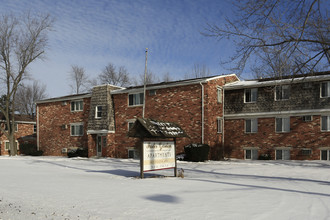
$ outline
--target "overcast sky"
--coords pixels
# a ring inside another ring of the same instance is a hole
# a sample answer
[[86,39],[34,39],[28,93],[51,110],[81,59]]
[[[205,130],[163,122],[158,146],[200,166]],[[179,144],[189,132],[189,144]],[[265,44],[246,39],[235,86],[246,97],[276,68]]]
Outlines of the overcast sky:
[[78,65],[84,67],[90,78],[96,77],[109,62],[113,63],[116,67],[122,66],[126,67],[131,76],[135,76],[144,72],[145,62],[145,48],[149,48],[148,57],[148,69],[160,77],[168,72],[174,80],[183,79],[185,74],[192,71],[194,64],[206,65],[214,75],[232,73],[220,66],[220,60],[228,58],[233,49],[229,41],[221,41],[201,35],[207,23],[221,23],[226,15],[230,16],[231,4],[229,0],[115,0],[24,0],[0,0],[0,10],[1,14],[7,13],[20,14],[27,11],[51,14],[55,19],[54,31],[49,34],[49,47],[46,52],[47,60],[36,62],[30,66],[31,75],[37,80],[46,85],[49,97],[61,96],[71,94],[68,79],[68,75],[72,65]]

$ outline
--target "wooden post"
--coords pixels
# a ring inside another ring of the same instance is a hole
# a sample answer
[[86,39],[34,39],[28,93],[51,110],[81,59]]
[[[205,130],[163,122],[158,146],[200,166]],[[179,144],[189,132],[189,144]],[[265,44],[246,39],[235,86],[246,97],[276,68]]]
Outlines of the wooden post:
[[140,153],[140,178],[143,179],[144,177],[144,169],[143,171],[144,165],[144,145],[143,147],[144,143],[144,138],[142,138],[142,141]]
[[174,154],[175,164],[174,173],[174,177],[177,177],[177,166],[176,151],[176,138],[174,138]]

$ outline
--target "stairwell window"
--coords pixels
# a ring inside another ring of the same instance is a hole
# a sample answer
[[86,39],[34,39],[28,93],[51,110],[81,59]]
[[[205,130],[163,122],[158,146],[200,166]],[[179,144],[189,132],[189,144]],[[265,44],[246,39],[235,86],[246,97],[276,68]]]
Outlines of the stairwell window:
[[71,101],[71,110],[72,112],[79,111],[83,111],[83,101],[81,100],[77,101]]
[[71,136],[83,136],[84,131],[83,130],[83,123],[73,123],[75,124],[71,124]]
[[245,99],[244,97],[245,103],[250,103],[257,102],[257,97],[258,89],[256,88],[252,88],[254,89],[245,89]]
[[325,98],[330,97],[330,81],[326,82],[322,82],[320,87],[321,91],[320,92],[321,98]]
[[217,133],[222,133],[222,118],[217,118]]
[[223,100],[222,95],[222,89],[218,87],[217,90],[217,101],[218,103],[222,103],[222,98]]
[[129,106],[134,106],[143,105],[144,99],[144,94],[142,93],[138,93],[134,94],[129,94]]
[[330,116],[321,116],[321,131],[330,131]]
[[279,133],[291,132],[290,131],[290,117],[284,117],[280,118],[276,118],[275,121],[276,132]]
[[95,118],[98,119],[102,117],[102,106],[96,106],[95,111]]
[[258,119],[256,118],[252,119],[246,119],[245,122],[245,133],[257,133],[258,131]]
[[283,100],[288,100],[290,96],[290,85],[282,85],[280,86],[276,86],[275,89],[275,99],[276,101]]

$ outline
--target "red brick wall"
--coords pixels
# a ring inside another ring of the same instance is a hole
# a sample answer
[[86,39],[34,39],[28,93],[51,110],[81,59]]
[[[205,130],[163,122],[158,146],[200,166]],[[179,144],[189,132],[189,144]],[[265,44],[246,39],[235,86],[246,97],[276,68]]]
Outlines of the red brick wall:
[[[258,118],[258,132],[251,134],[245,134],[245,128],[244,130],[245,120],[243,119],[226,119],[225,124],[225,147],[226,155],[224,156],[241,159],[244,159],[244,147],[258,147],[258,154],[270,154],[272,159],[275,159],[275,147],[291,147],[290,154],[291,159],[307,159],[320,160],[320,147],[330,147],[330,137],[329,132],[321,132],[320,125],[320,116],[313,116],[313,120],[310,122],[304,122],[301,118],[301,116],[290,116],[290,132],[286,133],[275,133],[275,118]],[[301,155],[301,149],[309,147],[312,151],[311,156],[305,156]]]
[[[47,103],[38,104],[38,120],[39,149],[44,151],[44,155],[62,156],[67,154],[61,154],[62,148],[79,147],[87,147],[88,140],[87,133],[87,125],[90,108],[90,98],[83,98],[83,111],[71,112],[70,100],[68,100],[66,105],[62,105],[62,101]],[[70,131],[70,123],[78,123],[83,121],[84,125],[84,136],[71,136]],[[67,129],[62,129],[62,125],[67,125]]]
[[[34,124],[28,123],[18,123],[18,130],[19,131],[15,132],[15,140],[16,140],[21,137],[29,135],[32,135],[34,132]],[[8,155],[8,151],[6,150],[5,149],[5,141],[7,141],[8,140],[6,136],[0,132],[0,149],[1,147],[0,151],[0,155]]]

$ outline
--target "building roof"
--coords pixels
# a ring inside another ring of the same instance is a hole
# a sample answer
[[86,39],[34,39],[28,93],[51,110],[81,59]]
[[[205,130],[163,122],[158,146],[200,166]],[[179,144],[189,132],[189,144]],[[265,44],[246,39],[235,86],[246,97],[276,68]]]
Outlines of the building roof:
[[171,138],[184,137],[188,137],[182,128],[178,125],[174,123],[150,119],[140,118],[138,118],[131,129],[129,130],[128,135],[129,137],[150,138]]
[[[34,123],[36,122],[36,118],[33,116],[29,115],[15,114],[15,121],[19,123],[21,122],[22,123]],[[4,113],[0,113],[0,121],[4,121],[6,120],[4,115],[2,114]]]
[[[165,88],[181,86],[197,84],[204,83],[213,80],[230,76],[236,76],[238,80],[239,80],[237,76],[234,74],[231,74],[227,75],[221,75],[213,76],[198,78],[184,80],[172,81],[168,82],[164,82],[152,84],[147,85],[146,88],[148,90],[158,89]],[[143,90],[144,86],[142,84],[141,86],[137,86],[129,87],[112,91],[111,90],[111,94],[115,94],[128,93],[140,92]]]
[[281,78],[271,78],[259,79],[242,81],[238,81],[226,84],[224,87],[227,90],[240,89],[247,88],[260,87],[278,85],[294,83],[296,83],[318,81],[330,80],[330,71],[325,71],[327,72],[321,72],[317,73],[300,75],[290,76],[285,76]]
[[84,93],[80,94],[76,94],[64,96],[47,99],[41,100],[36,101],[36,104],[47,103],[60,101],[75,100],[81,99],[83,98],[87,98],[91,97],[91,93]]

